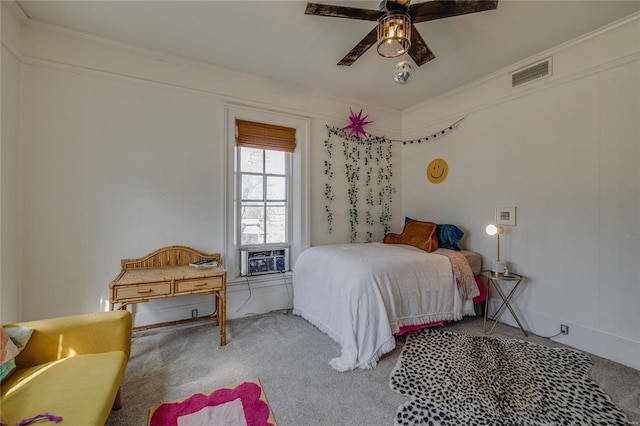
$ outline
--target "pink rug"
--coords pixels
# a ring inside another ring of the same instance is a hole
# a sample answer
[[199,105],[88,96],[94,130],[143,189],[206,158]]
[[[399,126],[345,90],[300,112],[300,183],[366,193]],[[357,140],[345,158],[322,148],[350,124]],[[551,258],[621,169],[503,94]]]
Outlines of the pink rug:
[[244,426],[261,426],[276,425],[275,420],[266,400],[258,378],[250,382],[246,382],[229,388],[223,388],[207,393],[198,393],[184,399],[165,403],[151,408],[149,418],[149,426],[201,426],[205,425]]

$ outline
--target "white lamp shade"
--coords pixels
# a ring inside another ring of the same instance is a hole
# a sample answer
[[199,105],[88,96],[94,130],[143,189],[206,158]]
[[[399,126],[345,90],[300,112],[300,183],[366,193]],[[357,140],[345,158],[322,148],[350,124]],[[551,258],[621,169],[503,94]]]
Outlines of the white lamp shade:
[[485,229],[487,234],[491,236],[495,235],[499,235],[503,233],[505,229],[501,226],[492,224],[489,224]]

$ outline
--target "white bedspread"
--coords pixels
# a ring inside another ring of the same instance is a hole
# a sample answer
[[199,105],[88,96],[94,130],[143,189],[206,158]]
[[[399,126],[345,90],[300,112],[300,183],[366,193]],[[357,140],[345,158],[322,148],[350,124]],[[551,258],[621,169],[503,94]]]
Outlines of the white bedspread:
[[330,365],[338,371],[374,367],[381,356],[395,348],[394,334],[403,326],[422,324],[445,320],[459,320],[463,314],[463,300],[457,289],[449,259],[445,256],[426,252],[410,246],[378,243],[319,246],[305,250],[297,259],[293,276],[294,298],[294,314],[301,316],[327,334],[341,346],[341,357],[330,360]]

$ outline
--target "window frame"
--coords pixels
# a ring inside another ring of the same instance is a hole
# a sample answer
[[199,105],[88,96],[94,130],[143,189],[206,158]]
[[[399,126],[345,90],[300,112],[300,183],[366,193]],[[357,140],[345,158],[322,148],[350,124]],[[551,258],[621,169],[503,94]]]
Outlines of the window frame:
[[225,150],[226,166],[225,180],[226,196],[224,201],[225,205],[225,241],[226,253],[223,253],[223,265],[227,271],[228,281],[232,281],[240,276],[240,249],[245,247],[240,244],[240,232],[239,212],[237,208],[238,184],[239,174],[236,166],[238,161],[236,144],[237,132],[236,124],[237,120],[245,120],[287,127],[296,129],[296,147],[290,157],[289,178],[287,192],[290,202],[289,232],[287,244],[270,244],[257,247],[282,246],[289,246],[289,264],[292,269],[299,254],[310,245],[310,209],[309,174],[310,118],[273,111],[268,111],[250,107],[232,104],[226,104],[225,109]]
[[[241,169],[242,156],[240,154],[242,147],[234,146],[236,153],[236,159],[235,164],[237,181],[234,190],[237,191],[236,197],[236,220],[237,226],[234,227],[236,233],[235,238],[239,249],[266,249],[286,246],[290,248],[291,233],[291,219],[293,216],[292,209],[292,187],[291,183],[293,179],[292,172],[293,153],[273,150],[275,152],[282,152],[285,156],[285,174],[279,174],[267,173],[266,164],[266,153],[267,149],[259,148],[251,148],[254,149],[259,149],[263,152],[262,161],[262,173],[252,172],[243,172]],[[284,202],[286,205],[286,216],[285,241],[280,243],[242,244],[242,217],[241,207],[244,201],[251,202],[260,202],[265,208],[265,241],[267,238],[268,228],[266,218],[266,208],[270,202]],[[246,200],[242,198],[242,177],[245,176],[259,176],[263,177],[263,200]],[[281,177],[285,177],[285,200],[270,200],[268,197],[268,176]]]

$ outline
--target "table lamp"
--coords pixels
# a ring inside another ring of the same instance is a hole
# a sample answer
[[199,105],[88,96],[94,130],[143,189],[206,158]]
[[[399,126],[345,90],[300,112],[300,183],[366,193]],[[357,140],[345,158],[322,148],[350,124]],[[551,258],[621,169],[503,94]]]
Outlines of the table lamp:
[[503,273],[506,267],[506,261],[500,259],[500,236],[504,231],[504,227],[497,225],[491,224],[486,227],[486,233],[490,236],[497,235],[497,260],[493,260],[491,263],[491,271],[495,274],[499,274]]

